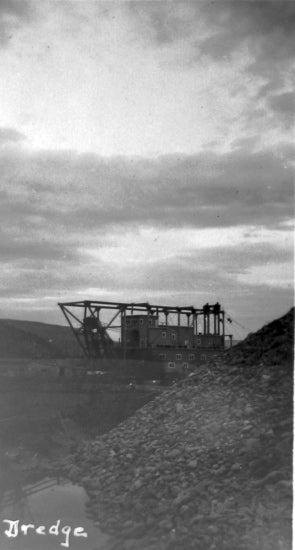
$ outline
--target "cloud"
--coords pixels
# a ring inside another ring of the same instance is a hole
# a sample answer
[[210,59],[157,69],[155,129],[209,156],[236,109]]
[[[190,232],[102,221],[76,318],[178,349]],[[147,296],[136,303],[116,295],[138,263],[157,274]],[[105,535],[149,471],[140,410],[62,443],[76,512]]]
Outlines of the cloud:
[[[273,243],[264,242],[262,236],[261,241],[249,243],[245,237],[242,249],[240,243],[231,244],[220,246],[200,247],[196,246],[192,249],[188,249],[183,253],[179,253],[165,260],[160,258],[152,265],[147,267],[144,280],[153,278],[156,288],[169,288],[178,287],[180,280],[185,288],[196,287],[204,293],[208,287],[213,285],[220,293],[223,285],[227,286],[231,280],[233,288],[237,286],[237,282],[242,276],[247,284],[247,276],[255,269],[259,272],[259,268],[267,269],[274,266],[285,266],[292,256],[292,251],[290,243],[283,249]],[[256,279],[256,284],[268,284],[268,278],[273,279],[271,274],[269,278],[265,274],[264,280]],[[167,282],[164,272],[169,273]],[[289,270],[289,283],[292,276]],[[252,276],[249,284],[253,284]],[[279,280],[275,286],[280,286]]]
[[0,7],[0,46],[5,46],[9,41],[12,37],[14,32],[23,24],[28,22],[32,18],[33,14],[33,7],[31,2],[26,0],[1,0]]
[[106,202],[100,194],[100,186],[93,187],[92,202],[85,206],[81,203],[72,212],[64,213],[69,223],[72,214],[85,220],[85,224],[99,224],[99,219],[104,223],[126,223],[139,222],[159,225],[207,227],[228,226],[251,223],[271,225],[292,216],[291,202],[293,195],[293,174],[291,166],[286,165],[283,159],[278,159],[271,151],[249,154],[239,150],[235,152],[220,155],[212,153],[183,156],[174,155],[153,160],[146,160],[131,162],[118,161],[117,165],[110,165],[108,183],[112,196]]
[[[275,53],[275,59],[292,57],[294,52],[293,36],[295,21],[295,8],[293,2],[282,0],[250,0],[241,2],[231,1],[196,2],[191,1],[161,1],[126,2],[125,6],[129,14],[133,16],[140,27],[140,32],[144,31],[146,36],[159,46],[174,42],[186,37],[196,46],[200,38],[204,52],[217,58],[222,58],[227,55],[231,55],[245,40],[251,42],[253,47],[264,48]],[[275,42],[271,45],[275,37]],[[253,44],[253,40],[258,41]]]
[[[240,71],[247,70],[248,74],[257,78],[260,89],[260,95],[280,89],[291,75],[290,68],[294,60],[295,3],[283,0],[264,1],[234,1],[192,2],[131,2],[127,4],[130,13],[134,18],[142,36],[149,40],[151,44],[167,52],[167,46],[175,54],[175,60],[179,58],[179,49],[183,51],[182,59],[187,59],[183,66],[199,64],[200,58],[204,63],[215,61],[219,63],[237,62],[237,56],[240,56]],[[173,50],[174,44],[179,47]]]
[[38,241],[38,235],[34,238],[30,237],[30,242],[28,238],[21,235],[17,238],[12,238],[8,235],[3,233],[0,236],[0,253],[2,262],[12,261],[17,260],[17,262],[23,262],[25,259],[30,261],[30,266],[32,266],[31,260],[36,260],[36,258],[41,265],[45,260],[46,262],[55,261],[64,261],[68,262],[72,259],[76,259],[77,255],[72,252],[69,246],[57,245],[52,242],[43,240],[42,242]]
[[[225,246],[213,246],[193,249],[187,248],[186,253],[182,253],[180,245],[169,257],[159,255],[149,258],[149,249],[139,258],[132,258],[127,249],[119,254],[114,250],[110,250],[108,256],[96,254],[95,247],[87,253],[65,262],[57,260],[45,263],[43,258],[27,261],[23,259],[17,262],[7,261],[2,268],[2,276],[6,277],[5,285],[0,290],[2,310],[6,308],[6,301],[9,296],[13,297],[25,317],[32,316],[35,310],[40,317],[43,308],[48,317],[43,319],[61,322],[56,305],[58,301],[65,301],[79,299],[98,299],[148,301],[156,303],[200,306],[207,301],[221,300],[229,315],[246,324],[255,317],[256,328],[274,317],[273,309],[282,313],[289,308],[292,300],[292,289],[281,282],[278,277],[283,275],[286,281],[286,262],[289,258],[290,251],[264,241],[248,243],[245,236],[245,243]],[[162,249],[164,253],[167,233],[163,232],[159,237],[162,242]],[[132,239],[126,238],[126,244],[133,248]],[[107,250],[111,242],[107,238],[104,243]],[[9,305],[15,307],[10,299]],[[119,239],[115,239],[120,248]]]
[[[290,253],[284,255],[286,259],[277,257],[278,249],[270,246],[266,256],[273,259],[263,264],[258,252],[259,247],[250,247],[246,245],[242,255],[240,247],[228,247],[220,251],[218,248],[207,251],[193,251],[189,258],[181,255],[165,260],[159,260],[152,265],[133,267],[133,277],[135,269],[137,277],[135,282],[137,291],[145,292],[151,295],[155,292],[167,292],[172,296],[175,291],[185,293],[192,296],[196,293],[200,294],[203,300],[214,300],[225,293],[229,296],[244,292],[253,286],[264,288],[268,287],[289,288],[291,301],[292,281],[292,275],[290,263]],[[127,271],[122,278],[122,285],[128,287],[128,276]],[[250,248],[250,257],[245,256]],[[279,280],[277,276],[279,272],[281,276]]]
[[41,300],[48,296],[53,301],[89,297],[113,298],[144,299],[183,303],[193,299],[199,303],[222,296],[231,304],[240,292],[244,295],[260,285],[267,287],[267,266],[274,272],[269,280],[278,292],[280,271],[292,257],[289,241],[291,231],[286,223],[293,215],[291,156],[290,146],[274,151],[250,152],[241,145],[229,153],[204,152],[194,155],[173,155],[154,158],[105,158],[92,154],[78,154],[72,151],[58,152],[39,151],[34,153],[19,147],[3,149],[0,155],[2,197],[0,211],[3,224],[0,252],[2,259],[3,296],[18,296],[22,299]]
[[139,23],[140,30],[144,32],[145,36],[160,46],[172,43],[182,38],[187,36],[193,31],[197,15],[199,10],[195,3],[190,1],[186,2],[154,1],[139,2],[135,1],[127,2],[124,6],[128,15],[134,18],[138,26]]
[[274,113],[278,114],[280,118],[283,123],[287,128],[292,127],[294,123],[295,111],[295,106],[294,91],[290,92],[287,92],[279,94],[270,95],[268,99],[268,103],[270,107],[274,112]]
[[249,79],[256,84],[256,89],[249,100],[245,115],[246,125],[253,117],[267,123],[267,108],[270,108],[273,115],[278,115],[277,122],[273,116],[268,122],[272,128],[283,122],[285,128],[291,129],[290,118],[284,117],[280,107],[291,107],[291,93],[289,88],[293,86],[292,75],[294,70],[295,52],[294,41],[295,19],[295,3],[283,0],[265,1],[217,2],[202,4],[204,17],[208,24],[215,32],[199,44],[199,52],[218,62],[227,61],[233,61],[238,54],[242,63],[239,70],[243,71],[245,83]]
[[0,206],[2,219],[7,221],[7,231],[12,231],[13,227],[22,227],[23,232],[29,234],[38,232],[41,239],[51,237],[58,243],[63,231],[68,231],[69,238],[79,232],[81,241],[83,234],[98,234],[106,228],[125,226],[136,224],[155,226],[184,227],[226,227],[257,224],[269,227],[275,227],[293,216],[293,185],[294,177],[292,165],[288,160],[290,148],[272,151],[249,152],[241,147],[227,153],[202,152],[194,155],[172,155],[155,158],[104,158],[96,155],[80,154],[73,152],[29,152],[24,149],[3,150],[0,156],[2,199]]
[[25,139],[25,135],[13,128],[10,128],[0,127],[0,146],[7,145],[5,144],[17,143],[21,142]]
[[276,0],[270,1],[259,1],[227,2],[214,2],[201,4],[203,17],[215,28],[215,33],[206,44],[212,56],[221,58],[225,55],[229,55],[246,40],[251,45],[258,55],[272,56],[272,63],[280,59],[285,60],[286,56],[293,57],[294,49],[293,36],[295,21],[295,7],[292,2]]

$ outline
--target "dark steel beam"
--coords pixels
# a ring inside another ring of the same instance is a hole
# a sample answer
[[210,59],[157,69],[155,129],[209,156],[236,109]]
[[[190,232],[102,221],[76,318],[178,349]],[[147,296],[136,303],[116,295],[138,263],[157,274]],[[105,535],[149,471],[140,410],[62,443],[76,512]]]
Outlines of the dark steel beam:
[[[202,312],[202,308],[195,308],[192,306],[167,306],[157,305],[146,303],[133,303],[111,302],[91,300],[86,300],[82,302],[68,302],[59,304],[59,305],[68,306],[81,307],[90,306],[94,306],[98,305],[103,309],[121,309],[123,306],[126,310],[145,311],[153,309],[163,312],[176,313],[179,311],[183,313],[189,313]],[[210,311],[212,307],[214,306],[210,306]]]
[[[60,303],[59,305],[60,307],[75,337],[79,345],[82,349],[86,356],[89,357],[89,351],[82,341],[82,340],[80,336],[77,332],[71,321],[70,316],[75,317],[73,318],[77,319],[72,313],[68,311],[66,307],[63,307]],[[78,320],[80,324],[82,324],[80,320]]]

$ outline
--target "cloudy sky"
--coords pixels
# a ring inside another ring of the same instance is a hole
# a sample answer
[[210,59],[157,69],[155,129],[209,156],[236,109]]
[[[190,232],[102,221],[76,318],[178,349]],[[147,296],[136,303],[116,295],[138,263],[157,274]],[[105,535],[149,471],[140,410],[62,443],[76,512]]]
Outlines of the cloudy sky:
[[218,300],[241,326],[237,338],[286,312],[293,303],[293,264],[294,100],[294,53],[295,3],[286,1],[133,1],[31,1],[0,0],[0,191],[1,227],[0,316],[63,323],[57,301],[89,299],[115,300],[198,306]]

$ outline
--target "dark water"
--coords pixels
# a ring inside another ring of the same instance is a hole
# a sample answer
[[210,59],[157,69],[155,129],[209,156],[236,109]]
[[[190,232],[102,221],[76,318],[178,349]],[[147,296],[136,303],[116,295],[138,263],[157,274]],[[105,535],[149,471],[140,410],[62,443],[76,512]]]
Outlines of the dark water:
[[[57,550],[65,548],[76,550],[104,550],[108,538],[87,518],[85,505],[88,498],[84,490],[67,482],[59,482],[55,479],[43,479],[47,476],[57,476],[59,459],[65,460],[84,439],[90,440],[98,434],[105,433],[146,403],[154,396],[153,392],[135,391],[117,391],[112,387],[108,389],[83,395],[77,391],[61,393],[52,388],[48,391],[48,379],[42,391],[32,389],[30,379],[27,387],[11,388],[7,391],[1,387],[0,396],[0,550]],[[21,527],[29,524],[34,526],[25,535]],[[74,531],[79,527],[83,528],[88,537],[78,536],[84,533]],[[59,534],[50,533],[50,527],[55,525],[52,531]],[[8,537],[5,531],[12,534],[17,536]]]
[[[67,482],[59,482],[54,479],[47,478],[34,484],[24,487],[14,488],[13,492],[8,492],[4,495],[0,511],[0,550],[60,550],[64,548],[69,548],[73,550],[104,550],[107,538],[86,516],[85,504],[87,499],[84,489]],[[29,528],[26,536],[21,530],[21,525],[34,525],[35,529]],[[2,520],[19,521],[18,527],[14,524],[5,522]],[[8,537],[4,531],[10,531],[16,537]],[[49,530],[52,525],[56,526],[52,531],[58,534],[49,534]],[[36,533],[36,527],[45,526],[39,530],[46,534]],[[83,532],[87,533],[87,537],[77,536]],[[74,532],[77,527],[84,528],[78,531]]]

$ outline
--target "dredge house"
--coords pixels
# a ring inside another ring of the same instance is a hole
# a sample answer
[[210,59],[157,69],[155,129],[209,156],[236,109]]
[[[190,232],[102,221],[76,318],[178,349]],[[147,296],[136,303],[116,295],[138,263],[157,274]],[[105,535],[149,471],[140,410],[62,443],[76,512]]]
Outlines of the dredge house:
[[114,371],[118,368],[122,372],[141,378],[181,377],[223,350],[227,343],[231,344],[231,335],[225,335],[225,314],[219,303],[213,305],[205,304],[202,308],[152,305],[148,303],[129,303],[94,301],[83,301],[79,302],[58,303],[86,357],[96,360],[97,369]]

